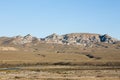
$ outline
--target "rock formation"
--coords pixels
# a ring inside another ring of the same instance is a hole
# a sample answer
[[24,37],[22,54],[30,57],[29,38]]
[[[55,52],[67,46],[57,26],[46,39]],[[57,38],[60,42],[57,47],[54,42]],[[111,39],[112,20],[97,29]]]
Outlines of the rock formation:
[[20,44],[18,45],[20,45],[32,43],[33,44],[37,44],[41,42],[44,43],[60,44],[69,45],[74,45],[89,46],[87,47],[91,46],[96,43],[107,43],[112,44],[118,41],[117,39],[113,38],[110,36],[106,34],[104,35],[97,34],[83,33],[74,33],[62,35],[58,35],[54,33],[55,34],[52,34],[42,39],[43,38],[38,38],[34,37],[29,34],[25,36],[20,36],[20,35],[15,37],[9,38],[10,39],[5,38],[5,41],[2,39],[4,44],[12,43],[16,45]]
[[118,41],[118,40],[113,38],[108,35],[104,34],[106,35],[95,34],[85,33],[72,33],[70,34],[60,35],[54,34],[50,35],[45,38],[44,38],[43,42],[45,40],[46,43],[55,43],[60,44],[75,45],[90,46],[95,43],[101,43],[99,42],[107,43],[111,43],[111,44]]
[[41,40],[35,37],[33,37],[29,34],[25,36],[21,36],[19,35],[13,38],[12,39],[12,43],[17,44],[15,45],[19,44],[22,44],[31,43],[35,41],[39,41]]
[[44,41],[47,43],[51,43],[64,44],[62,43],[63,37],[63,36],[58,35],[55,33],[52,34],[44,38]]

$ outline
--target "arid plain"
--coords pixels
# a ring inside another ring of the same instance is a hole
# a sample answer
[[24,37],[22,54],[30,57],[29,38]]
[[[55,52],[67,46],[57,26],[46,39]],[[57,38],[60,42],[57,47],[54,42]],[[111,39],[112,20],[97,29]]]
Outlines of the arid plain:
[[[88,40],[88,38],[92,37],[96,39],[96,33],[95,35],[91,34],[79,34],[79,35],[88,36],[82,40],[86,40],[87,41],[83,43],[79,42],[83,45],[77,45],[73,43],[76,43],[71,41],[66,43],[68,44],[57,44],[56,41],[60,38],[56,35],[54,34],[49,36],[45,39],[37,40],[36,38],[32,37],[29,34],[27,37],[21,38],[17,36],[18,37],[11,38],[1,37],[0,40],[0,80],[120,80],[120,41],[110,42],[110,38],[107,44],[107,39],[108,38],[110,37],[105,37],[106,39],[106,42],[95,42],[91,41],[91,39]],[[23,44],[17,44],[21,41],[25,41],[25,40],[29,41],[27,42]],[[80,36],[76,35],[70,34],[70,35],[78,37]],[[90,45],[85,45],[85,44],[89,44]],[[74,41],[76,38],[74,37]],[[67,37],[70,38],[70,36]],[[78,42],[77,39],[76,42]]]

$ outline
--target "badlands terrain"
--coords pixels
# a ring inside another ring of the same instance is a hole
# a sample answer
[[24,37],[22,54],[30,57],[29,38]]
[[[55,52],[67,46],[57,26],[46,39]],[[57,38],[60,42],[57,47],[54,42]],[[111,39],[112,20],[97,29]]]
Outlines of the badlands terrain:
[[20,36],[20,35],[12,37],[0,37],[0,80],[120,80],[120,41],[106,34],[104,35],[99,34],[83,33],[73,33],[62,35],[58,35],[54,33],[44,38],[40,38],[34,37],[29,34],[25,36]]

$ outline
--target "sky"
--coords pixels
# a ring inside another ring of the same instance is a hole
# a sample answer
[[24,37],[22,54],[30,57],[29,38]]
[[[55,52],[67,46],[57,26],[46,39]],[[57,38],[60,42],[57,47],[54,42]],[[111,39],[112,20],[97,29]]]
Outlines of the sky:
[[0,0],[0,36],[10,36],[23,35],[30,34],[34,36],[43,38],[53,33],[61,34],[72,33],[93,33],[104,34],[108,34],[113,37],[116,38],[120,39],[120,0]]

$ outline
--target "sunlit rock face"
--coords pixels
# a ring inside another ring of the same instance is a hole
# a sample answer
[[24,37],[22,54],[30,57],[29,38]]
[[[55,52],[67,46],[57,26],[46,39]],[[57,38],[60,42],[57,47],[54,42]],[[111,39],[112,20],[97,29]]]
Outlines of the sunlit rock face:
[[25,36],[19,36],[21,35],[14,37],[13,42],[15,44],[20,44],[31,43],[36,40],[40,41],[41,40],[35,37],[33,37],[29,34]]
[[70,33],[72,34],[59,35],[55,33],[52,34],[44,38],[40,38],[34,37],[29,34],[25,36],[19,36],[21,35],[9,38],[5,37],[7,38],[0,39],[4,41],[0,41],[2,43],[7,44],[5,45],[12,43],[16,45],[21,45],[28,44],[26,45],[30,44],[29,45],[33,44],[31,45],[36,45],[42,42],[43,43],[50,43],[55,44],[70,45],[78,45],[85,46],[89,47],[94,45],[96,43],[105,43],[112,44],[116,42],[118,42],[118,40],[114,38],[113,38],[110,36],[106,34],[104,35],[97,34],[85,33]]
[[93,43],[100,42],[100,39],[98,34],[94,34],[80,33],[74,33],[70,34],[62,35],[64,36],[64,40],[65,40],[67,44],[74,44],[81,45],[85,45]]
[[46,43],[52,43],[63,44],[62,39],[63,41],[63,36],[58,35],[55,33],[54,33],[50,35],[45,38],[44,39]]
[[72,33],[70,34],[61,35],[53,34],[48,36],[44,39],[46,43],[55,43],[60,44],[75,45],[80,45],[87,46],[91,46],[95,43],[101,43],[99,42],[109,43],[113,43],[117,41],[118,41],[118,40],[111,37],[105,34],[105,35],[96,34],[84,33]]

